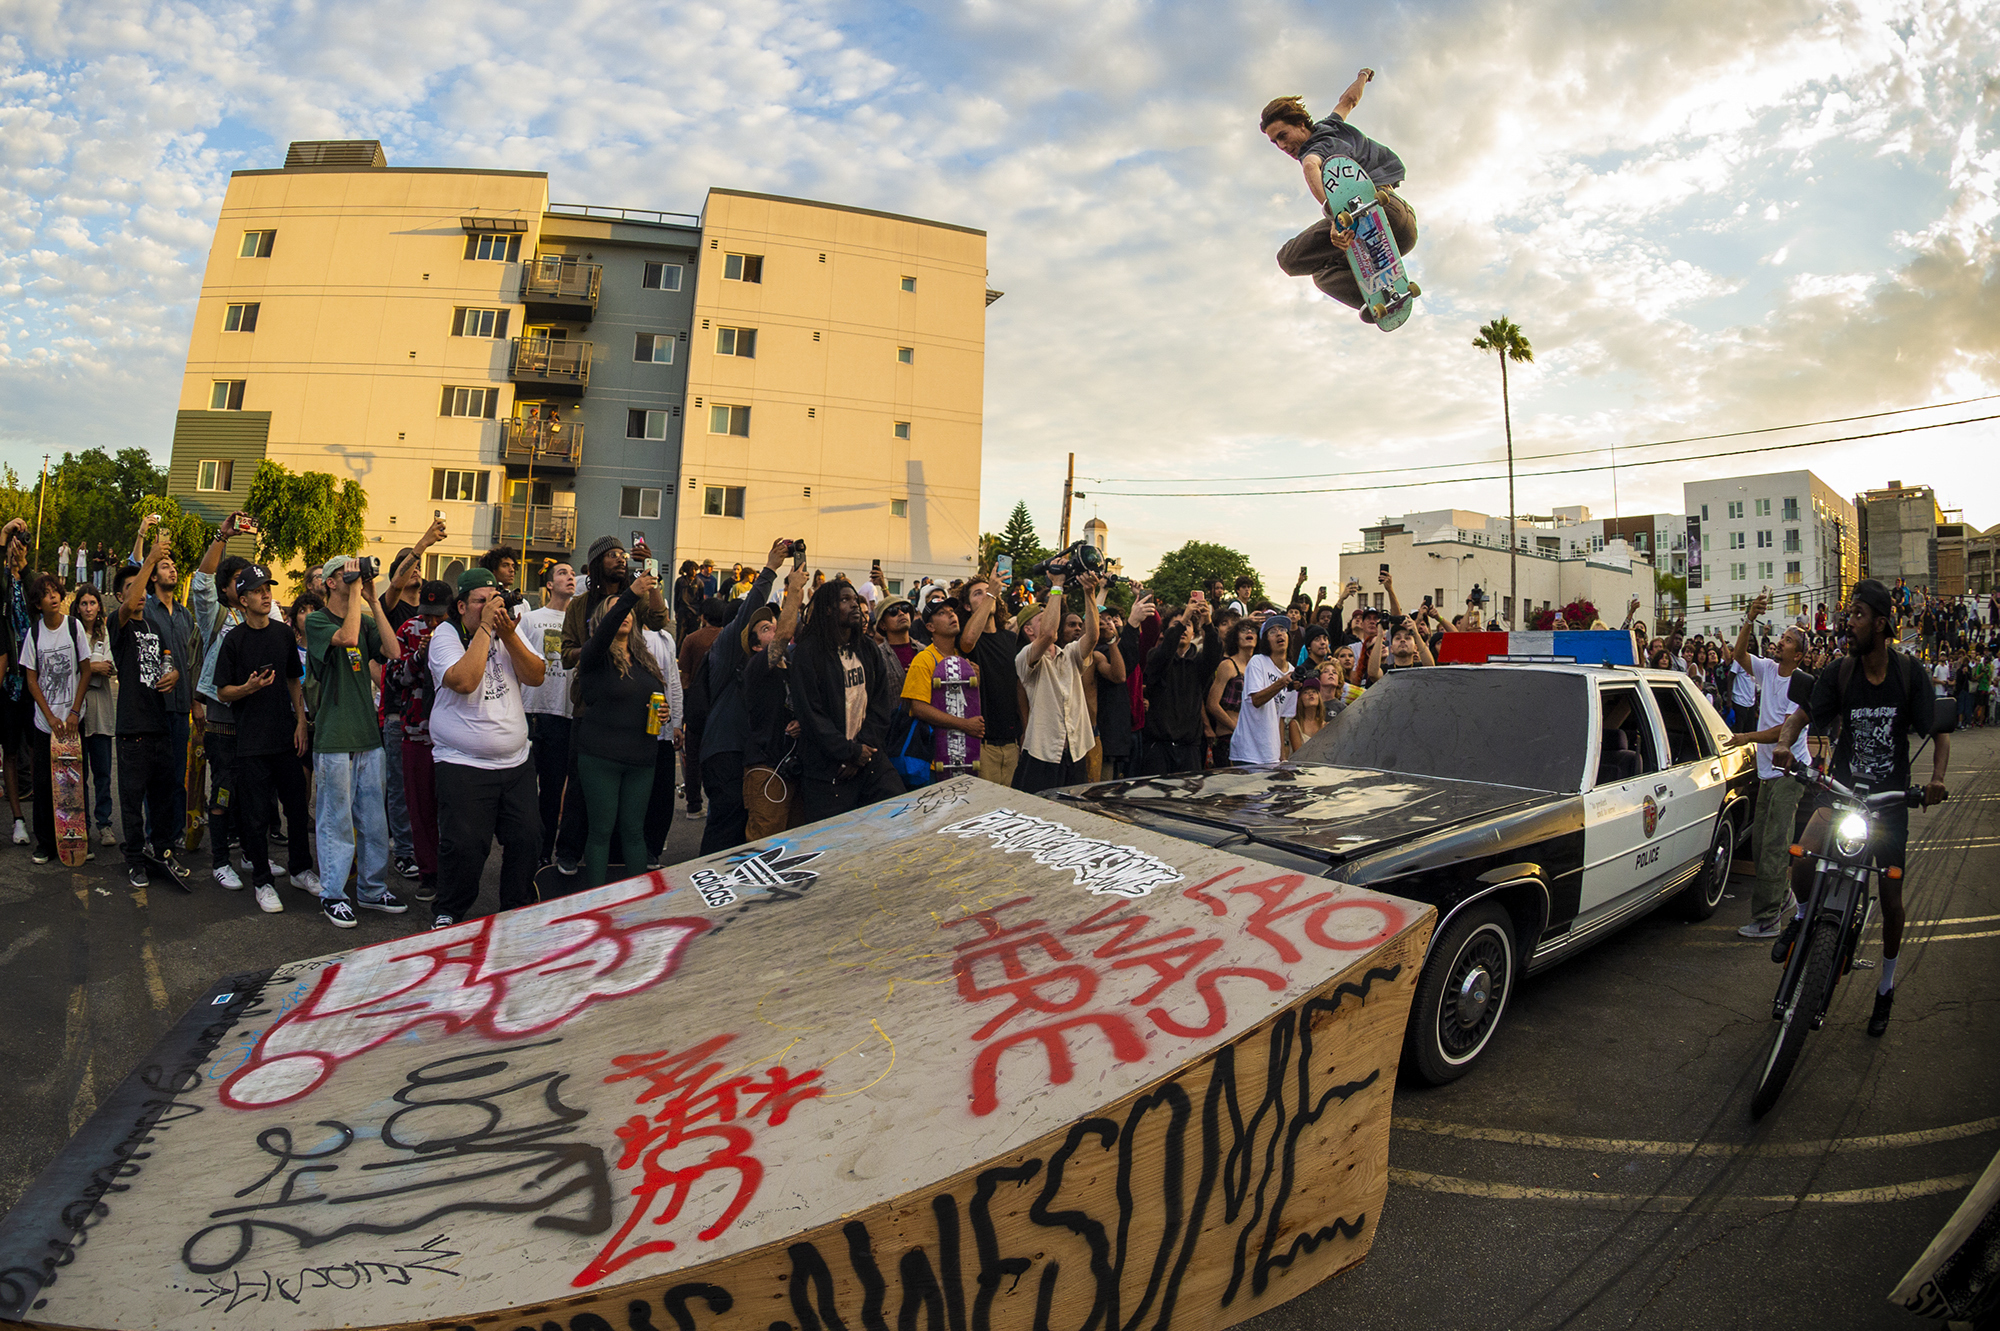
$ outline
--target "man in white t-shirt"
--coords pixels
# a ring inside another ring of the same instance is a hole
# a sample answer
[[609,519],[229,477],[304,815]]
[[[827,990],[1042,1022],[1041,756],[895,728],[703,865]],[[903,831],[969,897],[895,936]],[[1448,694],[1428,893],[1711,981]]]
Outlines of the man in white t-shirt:
[[62,612],[63,589],[59,578],[45,573],[34,580],[28,592],[32,617],[20,645],[20,661],[33,708],[32,771],[34,798],[34,864],[47,864],[57,855],[53,794],[52,735],[76,735],[85,705],[80,670],[90,659],[88,644],[80,627]]
[[562,662],[562,640],[566,613],[576,591],[576,576],[570,563],[553,564],[546,575],[544,605],[523,615],[518,624],[521,633],[547,664],[544,683],[522,690],[537,784],[541,834],[538,863],[545,863],[555,855],[558,826],[569,765],[572,714],[571,673]]
[[[1804,788],[1774,762],[1776,733],[1798,705],[1789,700],[1790,678],[1802,659],[1806,639],[1801,629],[1788,628],[1779,640],[1776,661],[1753,654],[1754,619],[1765,607],[1767,597],[1760,595],[1752,603],[1735,645],[1732,671],[1740,669],[1737,701],[1745,704],[1743,680],[1754,684],[1758,729],[1732,735],[1732,743],[1755,742],[1760,787],[1755,810],[1755,860],[1758,872],[1752,894],[1752,921],[1739,929],[1739,936],[1765,942],[1778,936],[1784,925],[1790,874],[1789,848],[1794,839],[1796,809]],[[1802,764],[1810,762],[1806,736],[1802,731],[1791,749],[1794,760]]]
[[1238,724],[1230,739],[1231,764],[1276,763],[1282,759],[1281,741],[1285,721],[1296,715],[1297,695],[1289,658],[1289,617],[1275,614],[1265,619],[1260,636],[1260,649],[1245,668]]
[[543,685],[547,674],[545,661],[506,608],[492,571],[473,567],[458,578],[455,619],[439,624],[428,638],[428,664],[435,687],[430,721],[438,815],[439,874],[433,928],[447,928],[468,916],[477,898],[481,873],[496,834],[504,851],[498,894],[502,910],[534,902],[533,879],[540,839],[534,770],[522,689]]

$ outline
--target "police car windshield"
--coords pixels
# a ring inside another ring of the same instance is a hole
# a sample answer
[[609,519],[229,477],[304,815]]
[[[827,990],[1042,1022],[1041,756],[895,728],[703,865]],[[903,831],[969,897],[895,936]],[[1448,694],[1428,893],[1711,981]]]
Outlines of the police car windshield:
[[1583,675],[1496,666],[1408,669],[1387,675],[1318,732],[1293,757],[1292,761],[1373,768],[1562,792],[1578,791],[1583,774],[1588,714],[1588,685]]

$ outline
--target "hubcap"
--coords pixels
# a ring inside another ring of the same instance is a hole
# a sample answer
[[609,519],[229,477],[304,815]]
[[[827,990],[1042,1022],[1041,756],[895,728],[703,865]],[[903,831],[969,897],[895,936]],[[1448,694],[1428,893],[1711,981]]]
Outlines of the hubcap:
[[1463,978],[1454,997],[1460,1022],[1468,1028],[1477,1027],[1483,1017],[1490,1000],[1492,987],[1490,975],[1484,965],[1475,965]]

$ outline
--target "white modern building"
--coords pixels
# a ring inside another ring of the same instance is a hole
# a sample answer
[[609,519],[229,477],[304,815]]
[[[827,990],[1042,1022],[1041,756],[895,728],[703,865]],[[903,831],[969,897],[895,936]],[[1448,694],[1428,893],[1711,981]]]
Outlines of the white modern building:
[[1721,478],[1684,484],[1684,506],[1691,534],[1698,524],[1699,552],[1691,551],[1688,572],[1688,631],[1711,635],[1734,630],[1748,601],[1762,590],[1772,593],[1774,622],[1812,615],[1824,603],[1831,613],[1860,575],[1858,532],[1855,506],[1809,470]]
[[[1571,505],[1548,515],[1518,517],[1518,561],[1509,561],[1508,518],[1464,510],[1439,510],[1406,514],[1363,529],[1363,541],[1342,547],[1340,579],[1359,578],[1368,605],[1386,609],[1387,599],[1378,575],[1386,563],[1405,611],[1415,609],[1428,595],[1447,620],[1462,612],[1475,584],[1486,596],[1484,615],[1511,627],[1529,628],[1535,614],[1583,599],[1594,605],[1608,624],[1621,623],[1631,596],[1640,597],[1642,617],[1650,616],[1656,595],[1652,561],[1615,534],[1606,539],[1604,521],[1591,518],[1588,508]],[[1521,614],[1517,624],[1510,589],[1510,562],[1518,567]]]

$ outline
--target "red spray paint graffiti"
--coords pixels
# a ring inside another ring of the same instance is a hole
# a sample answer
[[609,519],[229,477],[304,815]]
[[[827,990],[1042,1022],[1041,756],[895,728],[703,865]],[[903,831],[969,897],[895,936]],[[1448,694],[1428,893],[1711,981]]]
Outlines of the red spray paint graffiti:
[[638,1078],[648,1085],[637,1098],[641,1106],[656,1098],[661,1104],[651,1118],[636,1114],[616,1131],[625,1148],[618,1162],[619,1169],[641,1168],[640,1179],[631,1191],[637,1202],[610,1241],[571,1283],[585,1288],[643,1256],[675,1250],[674,1239],[653,1239],[625,1247],[635,1228],[650,1215],[655,1226],[669,1226],[679,1218],[695,1186],[711,1172],[734,1175],[734,1190],[720,1214],[694,1238],[710,1242],[728,1229],[754,1197],[764,1175],[761,1161],[752,1152],[756,1139],[747,1124],[761,1115],[769,1126],[783,1125],[793,1108],[824,1093],[818,1068],[793,1075],[774,1065],[758,1076],[741,1074],[709,1084],[724,1065],[707,1061],[736,1038],[724,1033],[678,1054],[668,1050],[614,1057],[612,1062],[622,1070],[604,1078],[608,1084]]
[[[1212,1036],[1226,1027],[1230,1015],[1222,981],[1248,982],[1268,993],[1281,993],[1291,981],[1265,966],[1208,965],[1229,946],[1231,934],[1257,939],[1286,969],[1303,961],[1308,948],[1340,953],[1369,951],[1396,934],[1406,924],[1402,909],[1380,898],[1357,898],[1338,889],[1300,892],[1308,880],[1295,873],[1223,888],[1236,869],[1185,889],[1181,895],[1204,904],[1218,921],[1228,919],[1237,900],[1254,903],[1232,929],[1219,923],[1208,938],[1187,924],[1147,937],[1153,918],[1123,901],[1059,930],[1045,919],[1000,918],[1033,907],[1035,898],[1023,897],[943,923],[946,928],[974,925],[980,934],[956,946],[953,967],[960,996],[971,1005],[1006,1000],[972,1034],[983,1043],[972,1070],[971,1107],[975,1115],[989,1114],[999,1106],[998,1074],[1003,1055],[1022,1046],[1039,1046],[1048,1061],[1048,1082],[1059,1085],[1070,1081],[1076,1069],[1070,1039],[1100,1035],[1119,1062],[1139,1061],[1148,1053],[1147,1033],[1129,1008],[1140,1008],[1151,1026],[1180,1039]],[[1381,924],[1363,937],[1344,937],[1332,931],[1336,918],[1352,910],[1374,914]],[[1200,1013],[1187,1012],[1183,999],[1198,1002]]]
[[687,944],[712,926],[701,918],[668,918],[625,924],[614,918],[619,908],[669,892],[664,874],[656,873],[589,894],[509,911],[457,926],[359,950],[324,972],[310,996],[263,1033],[247,1061],[220,1088],[222,1103],[243,1110],[290,1104],[321,1086],[342,1062],[426,1022],[437,1022],[444,1036],[471,1027],[498,1041],[539,1034],[562,1024],[593,1003],[637,993],[672,974]]

